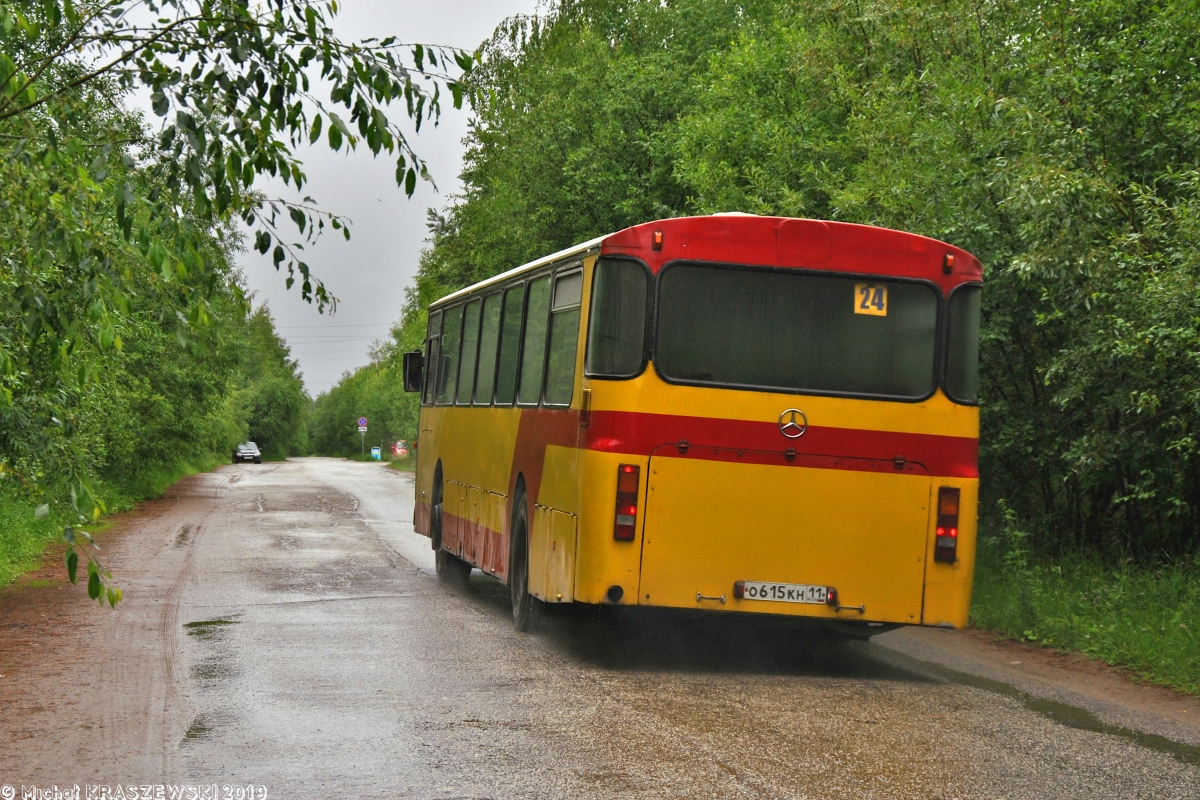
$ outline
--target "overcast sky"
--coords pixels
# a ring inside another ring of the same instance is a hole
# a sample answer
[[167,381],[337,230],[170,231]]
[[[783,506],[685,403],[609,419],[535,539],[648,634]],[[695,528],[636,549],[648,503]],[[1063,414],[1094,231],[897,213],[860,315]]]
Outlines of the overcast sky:
[[[421,181],[411,200],[394,183],[395,162],[387,158],[374,159],[364,145],[347,157],[322,146],[300,152],[309,181],[302,194],[310,195],[325,209],[353,219],[351,241],[327,234],[315,248],[308,248],[306,260],[340,302],[335,316],[323,315],[300,299],[298,286],[289,291],[284,286],[285,273],[276,273],[268,257],[251,250],[240,259],[250,289],[267,302],[279,328],[299,363],[309,392],[314,396],[333,387],[343,372],[369,363],[367,352],[373,340],[385,337],[399,315],[406,289],[415,273],[420,251],[427,235],[426,212],[429,207],[442,208],[459,189],[458,179],[468,118],[467,110],[457,111],[447,101],[438,127],[424,126],[412,140],[415,150],[426,160],[438,191]],[[507,17],[536,11],[536,0],[441,0],[437,2],[405,0],[344,0],[333,27],[344,40],[395,35],[402,41],[442,44],[473,50]],[[263,190],[281,196],[285,187],[264,185]]]

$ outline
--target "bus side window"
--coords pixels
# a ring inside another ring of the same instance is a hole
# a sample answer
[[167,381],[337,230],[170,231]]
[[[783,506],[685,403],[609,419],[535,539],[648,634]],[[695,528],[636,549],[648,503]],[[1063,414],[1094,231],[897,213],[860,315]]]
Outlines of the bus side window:
[[537,404],[540,400],[546,353],[546,347],[550,293],[550,275],[533,280],[530,284],[523,344],[517,402],[521,404]]
[[525,286],[522,284],[508,289],[504,295],[504,305],[502,319],[500,347],[496,381],[495,404],[500,405],[511,405],[515,398]]
[[441,322],[441,311],[430,314],[429,318],[428,337],[426,352],[424,382],[422,396],[422,404],[427,405],[433,402],[437,377],[437,368],[440,350]]
[[436,402],[440,405],[453,402],[456,387],[457,371],[461,338],[462,305],[445,310],[444,315],[444,323],[439,364],[438,389]]
[[494,387],[501,315],[501,293],[495,293],[484,299],[478,369],[474,397],[475,405],[490,405],[492,398],[492,392]]
[[632,377],[640,373],[645,363],[645,343],[648,285],[648,271],[639,263],[623,259],[599,259],[595,268],[590,312],[585,374],[595,376],[622,378]]
[[556,275],[551,311],[550,340],[545,391],[545,402],[549,405],[569,405],[572,399],[583,281],[583,274],[581,269]]
[[477,351],[478,345],[481,301],[475,300],[467,304],[464,320],[463,341],[457,391],[457,404],[462,405],[468,405],[471,401],[474,389]]

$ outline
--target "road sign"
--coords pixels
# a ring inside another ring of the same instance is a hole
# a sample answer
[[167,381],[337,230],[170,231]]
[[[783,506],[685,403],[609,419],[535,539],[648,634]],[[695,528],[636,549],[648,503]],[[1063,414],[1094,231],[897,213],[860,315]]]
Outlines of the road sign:
[[367,426],[359,426],[358,430],[361,434],[367,432]]
[[360,428],[364,428],[368,425],[368,421],[366,417],[360,417],[358,420],[358,425]]

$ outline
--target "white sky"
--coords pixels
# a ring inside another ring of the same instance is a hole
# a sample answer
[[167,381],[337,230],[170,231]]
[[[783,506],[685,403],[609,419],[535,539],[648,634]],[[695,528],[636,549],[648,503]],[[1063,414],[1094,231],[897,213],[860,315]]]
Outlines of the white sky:
[[[467,132],[468,110],[454,110],[447,92],[439,126],[425,126],[411,140],[416,151],[425,159],[438,191],[422,180],[411,200],[394,184],[395,161],[385,157],[375,160],[364,145],[349,156],[329,150],[325,144],[300,152],[309,182],[301,193],[312,196],[324,209],[353,219],[350,242],[329,229],[317,246],[307,248],[305,260],[339,301],[336,316],[323,315],[300,299],[298,286],[285,290],[285,272],[275,272],[269,257],[252,250],[239,258],[250,289],[269,306],[281,335],[288,341],[312,396],[332,388],[343,372],[369,363],[367,352],[373,340],[387,337],[390,326],[398,320],[406,288],[415,274],[420,251],[427,236],[426,212],[429,207],[442,208],[458,190],[464,137]],[[395,35],[402,41],[440,44],[474,50],[508,16],[535,12],[537,0],[441,0],[437,2],[362,0],[343,0],[333,28],[345,40]],[[263,191],[282,197],[285,187],[263,184]]]

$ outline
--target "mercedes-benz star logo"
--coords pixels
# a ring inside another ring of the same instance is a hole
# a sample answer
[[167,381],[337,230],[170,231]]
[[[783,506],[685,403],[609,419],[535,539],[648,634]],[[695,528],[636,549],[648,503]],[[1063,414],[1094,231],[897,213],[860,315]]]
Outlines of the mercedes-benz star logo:
[[803,411],[795,408],[789,408],[781,413],[778,424],[781,432],[785,437],[794,439],[798,438],[804,434],[807,428],[807,418]]

